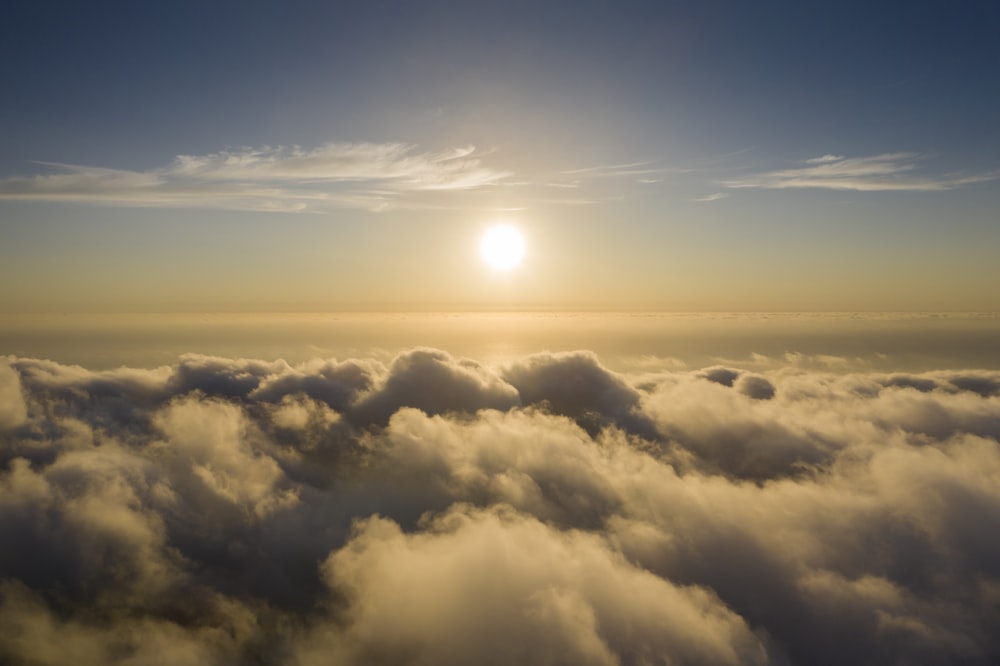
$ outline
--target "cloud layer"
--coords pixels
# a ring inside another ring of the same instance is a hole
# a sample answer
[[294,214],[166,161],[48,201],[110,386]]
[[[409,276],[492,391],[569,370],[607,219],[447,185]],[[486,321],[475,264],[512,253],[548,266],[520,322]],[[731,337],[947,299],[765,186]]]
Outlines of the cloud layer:
[[23,357],[0,360],[0,575],[0,662],[50,664],[216,663],[311,664],[583,664],[996,663],[1000,652],[1000,475],[1000,372],[977,370],[915,374],[833,373],[788,366],[753,372],[725,365],[693,371],[645,367],[640,374],[612,373],[591,353],[536,354],[493,367],[422,347],[402,354],[387,365],[371,359],[318,359],[303,364],[187,355],[172,367],[100,371]]
[[326,210],[337,206],[378,210],[390,206],[417,205],[416,194],[473,189],[497,183],[509,174],[483,165],[473,146],[437,152],[417,152],[414,146],[397,143],[332,143],[308,150],[297,146],[226,151],[211,154],[178,156],[170,165],[142,172],[63,164],[46,164],[58,173],[0,180],[0,199],[59,201],[135,207],[170,207],[289,212]]

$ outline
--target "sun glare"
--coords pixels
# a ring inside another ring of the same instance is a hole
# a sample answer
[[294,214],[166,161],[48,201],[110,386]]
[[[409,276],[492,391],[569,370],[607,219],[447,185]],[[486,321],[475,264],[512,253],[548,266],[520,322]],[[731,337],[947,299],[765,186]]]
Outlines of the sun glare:
[[516,227],[506,224],[492,226],[484,235],[480,242],[480,252],[483,259],[492,269],[504,271],[511,270],[520,264],[525,254],[525,244],[523,235]]

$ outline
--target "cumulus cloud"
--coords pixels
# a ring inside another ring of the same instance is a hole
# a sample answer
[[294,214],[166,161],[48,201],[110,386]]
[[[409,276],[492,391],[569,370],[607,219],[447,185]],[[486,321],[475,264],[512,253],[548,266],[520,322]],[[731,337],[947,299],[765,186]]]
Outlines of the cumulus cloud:
[[467,359],[455,359],[445,352],[431,349],[417,349],[400,355],[392,363],[384,380],[360,401],[356,411],[364,420],[385,424],[393,413],[401,407],[416,407],[429,414],[438,414],[450,411],[471,412],[487,408],[507,409],[520,403],[516,389],[482,365]]
[[501,181],[510,174],[484,165],[472,146],[434,152],[418,152],[415,146],[397,143],[330,143],[311,149],[294,146],[251,148],[200,155],[179,155],[169,165],[145,171],[135,171],[56,163],[41,163],[57,172],[0,180],[0,199],[77,202],[113,206],[201,208],[262,211],[321,211],[342,206],[377,210],[392,206],[418,206],[415,194],[484,188]]
[[418,347],[386,363],[373,359],[319,359],[300,364],[188,355],[163,368],[96,371],[37,359],[6,358],[0,371],[0,606],[0,661],[7,663],[463,664],[468,663],[694,664],[995,663],[1000,657],[1000,538],[991,527],[1000,521],[1000,373],[983,369],[889,374],[771,362],[752,371],[730,364],[697,370],[646,363],[638,375],[615,373],[590,352],[536,354],[493,366]]
[[578,423],[594,431],[610,423],[637,431],[647,431],[651,423],[637,410],[640,393],[602,365],[594,353],[587,352],[532,355],[512,364],[504,370],[504,378],[514,386],[523,401],[576,419]]
[[754,174],[724,181],[723,185],[732,188],[786,189],[793,188],[814,188],[861,191],[937,191],[955,189],[968,185],[1000,179],[1000,172],[928,174],[918,171],[920,155],[916,153],[900,152],[863,157],[846,157],[828,154],[820,157],[805,160],[800,167]]
[[[458,504],[444,514],[426,521],[417,533],[405,534],[395,522],[374,516],[357,524],[348,545],[330,556],[322,565],[325,583],[352,601],[347,615],[336,628],[323,627],[305,647],[303,663],[385,663],[450,664],[487,663],[596,664],[640,663],[652,656],[667,663],[736,664],[766,663],[766,650],[744,621],[704,588],[675,585],[630,563],[598,535],[573,530],[563,531],[501,506],[481,511]],[[387,635],[385,627],[399,628]]]

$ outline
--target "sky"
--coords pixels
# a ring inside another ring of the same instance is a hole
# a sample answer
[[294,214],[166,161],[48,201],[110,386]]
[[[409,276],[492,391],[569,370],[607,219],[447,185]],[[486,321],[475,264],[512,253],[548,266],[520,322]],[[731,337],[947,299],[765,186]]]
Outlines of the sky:
[[1000,172],[1000,5],[993,0],[950,2],[562,2],[225,2],[13,2],[4,4],[0,34],[0,664],[227,666],[688,665],[1000,664]]
[[[365,310],[991,311],[1000,308],[1000,265],[993,256],[1000,245],[1000,92],[994,80],[1000,60],[1000,8],[993,1],[929,2],[421,2],[9,3],[0,33],[0,313],[124,312],[327,312]],[[476,246],[486,228],[512,223],[525,235],[526,257],[518,268],[501,275],[481,262]]]

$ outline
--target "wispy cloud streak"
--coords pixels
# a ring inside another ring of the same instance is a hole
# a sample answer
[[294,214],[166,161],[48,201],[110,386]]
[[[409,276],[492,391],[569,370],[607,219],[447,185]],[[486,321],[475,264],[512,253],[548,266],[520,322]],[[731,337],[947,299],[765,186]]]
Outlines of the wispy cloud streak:
[[469,190],[497,183],[510,174],[483,165],[473,146],[436,152],[417,152],[415,146],[398,143],[331,143],[310,150],[296,146],[225,151],[203,155],[180,155],[170,165],[142,172],[56,163],[41,163],[56,169],[57,173],[0,180],[0,199],[78,202],[102,205],[140,207],[175,207],[296,212],[322,210],[337,207],[374,209],[412,205],[411,197],[418,193]]
[[852,158],[829,154],[803,161],[804,167],[760,173],[723,181],[723,185],[732,188],[782,189],[801,188],[811,188],[860,191],[939,191],[955,189],[972,184],[991,181],[1000,178],[1000,171],[973,174],[961,173],[949,173],[937,175],[919,173],[917,167],[921,155],[911,152],[898,152],[866,157]]
[[[660,167],[649,161],[636,161],[627,163],[592,166],[561,171],[553,178],[546,183],[547,187],[562,189],[578,189],[586,185],[593,185],[595,181],[632,181],[647,185],[661,182],[662,178],[665,174],[671,174],[690,173],[691,169]],[[580,203],[575,200],[571,203]],[[596,203],[596,200],[588,203]]]
[[565,175],[587,177],[591,178],[604,177],[638,176],[665,173],[667,169],[654,167],[650,161],[638,161],[629,163],[610,165],[604,165],[568,170],[561,173]]

